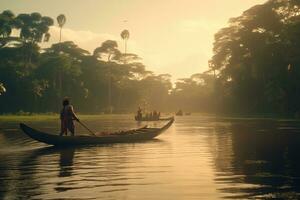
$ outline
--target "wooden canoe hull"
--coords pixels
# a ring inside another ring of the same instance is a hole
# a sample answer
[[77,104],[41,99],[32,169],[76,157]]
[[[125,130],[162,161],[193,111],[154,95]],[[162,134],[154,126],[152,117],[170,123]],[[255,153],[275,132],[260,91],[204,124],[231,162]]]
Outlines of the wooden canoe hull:
[[121,134],[113,134],[102,136],[61,136],[42,132],[32,128],[26,125],[21,123],[20,127],[23,132],[31,138],[40,142],[51,145],[58,146],[65,146],[88,145],[102,144],[123,143],[128,143],[141,141],[153,139],[159,135],[171,126],[174,121],[174,117],[166,124],[160,128],[144,128],[133,130],[128,131]]

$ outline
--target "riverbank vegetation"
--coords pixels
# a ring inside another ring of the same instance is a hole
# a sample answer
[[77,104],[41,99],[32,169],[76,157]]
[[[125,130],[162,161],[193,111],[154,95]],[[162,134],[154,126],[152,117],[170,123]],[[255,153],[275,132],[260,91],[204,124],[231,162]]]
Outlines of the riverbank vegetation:
[[230,19],[229,26],[222,29],[215,35],[214,54],[210,63],[210,69],[217,74],[215,92],[217,101],[220,109],[226,110],[231,112],[248,113],[276,113],[284,115],[298,116],[300,108],[300,58],[299,54],[300,50],[300,14],[299,16],[300,5],[299,1],[289,0],[282,1],[276,0],[269,0],[264,4],[255,6],[245,11],[241,16]]
[[[170,74],[163,74],[157,75],[147,69],[138,55],[120,50],[116,41],[110,40],[105,41],[91,53],[81,48],[71,41],[54,43],[50,48],[42,49],[41,44],[50,40],[49,27],[55,25],[55,20],[37,13],[15,15],[10,11],[3,11],[0,15],[0,83],[2,90],[0,98],[0,113],[17,112],[21,110],[28,112],[58,112],[61,100],[65,96],[69,96],[80,112],[93,113],[108,112],[121,113],[134,111],[139,105],[163,111],[175,111],[179,109],[195,112],[210,112],[244,114],[271,114],[298,117],[300,109],[300,36],[300,2],[292,0],[270,0],[263,4],[255,6],[245,11],[241,16],[230,19],[227,27],[221,29],[215,36],[213,56],[208,65],[208,71],[193,75],[189,78],[178,79],[172,86]],[[66,18],[63,14],[56,18],[62,34]],[[126,45],[130,35],[129,30],[125,30],[120,34]],[[17,36],[12,32],[20,32]]]
[[[59,121],[59,114],[57,113],[46,113],[42,114],[34,113],[28,113],[24,114],[10,114],[0,115],[0,122],[27,122],[46,121]],[[106,114],[97,114],[93,115],[85,114],[78,113],[78,115],[82,121],[89,120],[109,120],[117,118],[121,118],[128,119],[128,118],[133,119],[133,118],[132,114],[115,115],[115,114],[108,115]]]

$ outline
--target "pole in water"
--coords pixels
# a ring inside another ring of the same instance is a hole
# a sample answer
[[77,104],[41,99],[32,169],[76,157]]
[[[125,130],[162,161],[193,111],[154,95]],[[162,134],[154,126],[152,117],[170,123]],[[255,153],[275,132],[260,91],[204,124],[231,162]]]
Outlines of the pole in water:
[[92,131],[85,125],[80,121],[78,121],[79,123],[80,124],[85,128],[92,134],[95,136],[97,135]]

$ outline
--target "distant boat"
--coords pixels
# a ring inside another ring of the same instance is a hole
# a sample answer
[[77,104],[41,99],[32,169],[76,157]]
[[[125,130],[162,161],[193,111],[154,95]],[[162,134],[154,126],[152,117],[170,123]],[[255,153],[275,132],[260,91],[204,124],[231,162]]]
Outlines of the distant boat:
[[136,116],[135,115],[135,120],[138,121],[167,121],[172,119],[173,118],[175,117],[161,118],[153,119],[149,119],[145,117],[141,119],[140,119]]
[[31,138],[37,141],[47,144],[57,146],[65,146],[88,145],[102,144],[123,143],[128,143],[141,141],[153,139],[159,135],[170,127],[174,121],[174,118],[171,118],[170,121],[160,128],[150,128],[144,127],[139,129],[117,132],[115,132],[108,134],[96,136],[60,136],[57,134],[51,134],[39,131],[21,123],[20,126],[21,130]]
[[180,110],[176,113],[176,116],[183,116],[183,112],[184,111]]

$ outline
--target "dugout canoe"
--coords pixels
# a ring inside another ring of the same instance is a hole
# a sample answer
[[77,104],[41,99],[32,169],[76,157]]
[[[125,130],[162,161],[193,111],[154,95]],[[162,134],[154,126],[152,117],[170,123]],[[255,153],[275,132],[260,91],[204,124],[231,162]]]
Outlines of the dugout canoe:
[[121,143],[127,143],[143,141],[152,139],[156,137],[166,130],[171,126],[174,121],[174,118],[171,118],[165,125],[160,128],[149,128],[145,127],[138,129],[130,130],[126,131],[116,132],[108,134],[96,136],[60,136],[57,134],[51,134],[39,131],[28,126],[22,123],[20,125],[21,130],[27,135],[31,138],[35,140],[49,145],[60,146],[65,146],[88,145],[104,144]]

